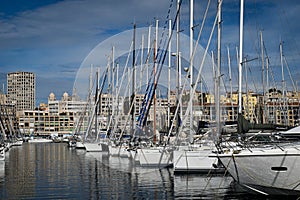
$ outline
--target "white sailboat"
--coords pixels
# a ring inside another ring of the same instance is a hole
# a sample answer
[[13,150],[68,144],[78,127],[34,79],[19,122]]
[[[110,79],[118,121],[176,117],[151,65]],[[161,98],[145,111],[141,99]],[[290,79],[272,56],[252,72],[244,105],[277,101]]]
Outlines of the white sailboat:
[[137,149],[138,163],[139,161],[140,166],[145,167],[155,167],[162,168],[170,166],[173,164],[173,149],[171,148],[167,148],[160,146],[162,147],[141,148]]
[[179,146],[177,150],[174,150],[174,161],[173,165],[174,173],[195,173],[222,172],[225,170],[220,169],[218,166],[218,160],[215,158],[209,156],[212,155],[212,151],[216,149],[214,143],[210,143],[212,144],[194,145],[195,146],[189,145],[183,146]]
[[[197,46],[193,47],[193,41],[190,42],[190,75],[191,83],[190,98],[187,110],[184,117],[183,125],[187,122],[187,117],[190,116],[190,122],[189,133],[184,133],[182,125],[179,130],[179,134],[189,135],[188,138],[188,144],[184,145],[178,146],[174,151],[173,165],[174,173],[191,172],[199,173],[218,172],[224,172],[224,168],[220,168],[218,163],[218,159],[208,156],[212,154],[212,151],[216,151],[214,143],[211,139],[206,142],[201,139],[200,141],[194,142],[194,138],[193,125],[193,112],[192,108],[193,102],[193,96],[195,92],[196,86],[193,81],[192,73],[193,69],[193,63],[194,53]],[[221,5],[219,5],[218,13],[215,19],[207,46],[202,61],[195,83],[199,83],[200,76],[204,62],[214,29],[216,23],[219,18],[219,25],[221,21],[220,16],[220,11]],[[191,0],[191,23],[190,27],[191,33],[190,38],[193,38],[192,29],[193,31],[193,15],[192,17],[193,9],[193,0]],[[200,30],[196,44],[198,43],[200,36]],[[206,12],[206,14],[209,7],[209,4],[208,3]],[[201,29],[203,28],[204,22],[203,20]],[[205,13],[204,20],[206,15]]]
[[[98,86],[99,78],[99,71],[97,71],[96,74],[96,89],[95,100],[95,104],[92,109],[91,117],[89,123],[86,133],[86,137],[84,142],[83,145],[84,145],[87,152],[101,152],[102,150],[102,145],[99,143],[98,138],[98,116],[98,112],[97,112],[99,104],[99,100],[102,92],[102,88],[105,80],[104,78],[102,84],[101,89],[101,93],[99,90]],[[95,130],[94,135],[96,138],[94,139],[93,137],[92,141],[88,141],[87,138],[87,136],[92,132],[92,123],[94,120],[94,130]],[[100,93],[99,95],[99,91]]]
[[[295,194],[300,195],[300,172],[298,168],[300,165],[300,143],[289,143],[287,144],[279,144],[253,148],[233,149],[225,149],[222,153],[218,153],[218,157],[226,169],[239,184],[251,190],[265,195],[274,194],[288,195]],[[242,61],[243,37],[243,22],[244,2],[241,0],[240,25],[240,37],[239,84],[239,116],[242,112],[241,103]]]
[[[145,167],[155,167],[162,168],[170,166],[173,164],[173,147],[169,146],[159,146],[158,143],[159,137],[159,133],[156,126],[156,92],[153,88],[153,141],[151,141],[151,146],[149,143],[145,146],[142,145],[132,152],[132,157],[134,158],[135,162],[140,164],[140,166]],[[154,60],[153,77],[153,86],[156,87],[157,85],[159,70],[159,64],[156,59],[157,59],[158,47],[157,42],[158,44],[158,20],[156,20],[155,34],[154,45],[154,56],[155,62]],[[171,28],[171,22],[170,22],[169,33],[167,40],[167,47],[169,47],[172,35]],[[177,9],[177,14],[178,12],[179,6]],[[166,51],[165,54],[166,56]]]
[[112,144],[108,145],[109,153],[110,156],[117,157],[130,158],[132,157],[129,146],[124,143],[120,144],[122,145],[116,145]]

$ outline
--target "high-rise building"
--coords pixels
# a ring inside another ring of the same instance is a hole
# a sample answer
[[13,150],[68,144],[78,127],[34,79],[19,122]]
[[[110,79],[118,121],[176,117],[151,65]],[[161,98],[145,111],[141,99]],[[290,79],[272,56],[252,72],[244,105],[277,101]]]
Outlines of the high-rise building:
[[17,111],[30,110],[34,110],[35,106],[35,98],[36,94],[35,89],[35,74],[31,72],[13,72],[7,74],[7,98],[8,102],[16,105],[16,109]]

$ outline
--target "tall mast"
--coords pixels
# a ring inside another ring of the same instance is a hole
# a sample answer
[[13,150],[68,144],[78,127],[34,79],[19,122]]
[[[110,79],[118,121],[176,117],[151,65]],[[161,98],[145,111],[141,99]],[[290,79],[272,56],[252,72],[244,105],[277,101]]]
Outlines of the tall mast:
[[131,130],[132,128],[131,134],[135,133],[134,132],[135,118],[135,101],[134,103],[135,95],[135,45],[136,29],[136,24],[134,21],[134,25],[133,40],[133,53],[132,66],[133,70],[132,77],[132,93],[131,106],[133,103],[132,110],[132,115]]
[[[194,0],[190,0],[190,68],[189,66],[190,83],[191,87],[190,88],[190,99],[193,99],[192,91],[193,89],[193,58],[192,60],[193,52],[193,22],[194,12],[193,14],[194,6]],[[192,102],[190,108],[190,125],[189,142],[192,143],[193,141],[193,100],[191,100]]]
[[[156,56],[157,58],[157,48],[158,32],[158,20],[156,20],[155,36],[154,45],[154,85],[156,85],[156,75],[157,61]],[[157,139],[156,136],[156,90],[154,90],[153,108],[154,113],[153,114],[153,130],[154,134],[153,139],[154,144],[155,144]]]
[[[150,56],[150,49],[151,41],[150,43],[151,35],[151,24],[148,29],[148,46],[147,57]],[[146,79],[148,82],[149,78],[149,74],[148,70],[149,62],[147,58],[147,63],[146,67],[147,65],[146,69],[147,67],[146,72]]]
[[246,109],[247,117],[248,121],[250,119],[249,116],[249,101],[248,94],[249,96],[248,83],[248,76],[247,61],[245,57],[244,61],[245,75],[245,80],[246,96]]
[[[216,89],[217,85],[216,80],[216,75],[215,64],[214,55],[213,51],[211,52],[212,56],[211,54],[212,62],[213,75],[214,91],[214,96],[218,96],[216,94]],[[210,121],[214,120],[213,119],[212,110],[212,102],[210,105],[210,113],[209,111],[210,115]],[[214,99],[215,101],[217,100],[215,99]]]
[[180,125],[180,120],[183,120],[182,119],[182,107],[181,100],[179,99],[181,83],[180,84],[181,74],[180,57],[180,48],[179,44],[180,36],[180,9],[179,11],[180,5],[180,0],[178,0],[177,3],[177,7],[178,13],[176,25],[176,56],[177,74],[177,98],[177,104],[179,104],[179,113],[180,119],[177,116],[177,124]]
[[287,125],[287,115],[286,110],[287,112],[286,99],[285,82],[284,73],[283,58],[283,53],[282,40],[280,43],[280,59],[281,63],[282,79],[282,91],[283,107],[284,107],[283,110],[285,111],[284,114],[284,125]]
[[285,93],[285,83],[284,74],[283,59],[283,55],[282,40],[280,43],[280,57],[281,65],[282,79],[282,94],[284,97]]
[[238,98],[239,102],[238,112],[240,116],[242,113],[242,74],[243,56],[243,24],[244,6],[244,0],[241,0],[240,3],[240,30],[239,52],[239,69],[238,67],[239,75],[239,87],[238,91],[239,93]]
[[[111,101],[109,97],[109,95],[111,92],[111,61],[109,56],[108,58],[108,63],[107,78],[108,83],[107,94],[108,98],[107,103],[108,110],[107,121],[108,122],[111,120],[111,114],[110,116],[111,112],[110,108],[111,106]],[[110,125],[109,123],[106,124],[108,125],[107,129],[111,128],[109,127]]]
[[[111,95],[112,103],[111,101],[112,109],[112,114],[115,110],[115,106],[114,108],[115,101],[114,99],[115,87],[115,79],[114,81],[115,75],[115,65],[114,58],[115,60],[114,56],[115,48],[116,47],[112,46],[112,88]],[[114,116],[111,116],[113,121],[114,117]]]
[[170,97],[171,99],[170,95],[171,83],[170,84],[171,74],[171,54],[172,56],[171,49],[171,41],[172,29],[171,18],[169,21],[169,40],[170,40],[168,48],[168,109],[167,113],[168,111],[167,118],[167,128],[169,132],[170,124]]
[[230,52],[229,47],[227,47],[228,61],[229,78],[230,86],[230,101],[231,105],[232,117],[233,121],[234,119],[234,112],[233,105],[232,94],[233,96],[232,89],[233,91],[232,86],[232,80],[231,65]]
[[[269,74],[268,76],[269,72],[269,59],[270,58],[266,57],[266,87],[268,92],[269,90]],[[266,121],[269,122],[269,109],[266,105],[267,110]]]
[[118,93],[119,89],[119,64],[117,61],[116,68],[116,92],[117,90],[116,99],[116,104],[117,106],[116,111],[116,115],[120,114],[119,113],[119,94],[118,96],[119,92]]
[[140,91],[142,87],[142,83],[143,69],[143,64],[144,50],[144,34],[142,35],[141,48],[141,57],[140,62],[141,60],[140,73],[140,78],[139,76],[140,82],[139,89]]
[[216,81],[217,79],[216,96],[216,103],[215,101],[216,107],[216,114],[217,130],[217,134],[219,134],[221,133],[220,120],[221,117],[219,116],[221,115],[220,110],[220,79],[221,61],[221,5],[222,1],[220,0],[218,0],[218,52],[217,57],[218,55],[217,62],[217,74]]
[[99,92],[99,73],[100,69],[98,68],[96,72],[96,86],[95,101],[95,128],[96,142],[98,139],[98,113],[99,105],[98,98],[100,98],[99,95],[100,95]]
[[266,112],[265,105],[265,82],[264,82],[265,80],[264,75],[265,77],[264,66],[264,51],[263,40],[262,31],[260,31],[260,38],[261,48],[261,52],[262,68],[262,84],[263,88],[262,86],[263,94],[263,109],[262,122],[265,123],[265,110]]

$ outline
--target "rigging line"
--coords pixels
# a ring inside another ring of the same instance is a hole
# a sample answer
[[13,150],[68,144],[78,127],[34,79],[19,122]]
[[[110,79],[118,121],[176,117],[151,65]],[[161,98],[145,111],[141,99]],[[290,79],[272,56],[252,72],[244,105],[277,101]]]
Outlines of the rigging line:
[[249,65],[248,67],[247,67],[250,74],[250,76],[252,80],[254,88],[256,93],[258,93],[258,89],[257,88],[256,83],[253,77],[251,68],[250,67]]
[[[148,81],[144,97],[142,102],[142,106],[141,106],[139,114],[139,119],[138,119],[139,121],[142,114],[142,118],[140,119],[143,119],[144,114],[145,110],[145,106],[147,106],[148,101],[147,96],[148,98],[151,93],[151,91],[153,86],[152,85],[154,84],[151,84],[152,80],[153,80],[154,83],[155,76],[154,78],[154,70],[152,70],[151,73],[150,77]],[[151,53],[153,52],[149,50],[148,54],[148,58],[150,58],[150,53]],[[151,50],[153,49],[152,47]],[[147,62],[149,61],[148,59]]]
[[[249,44],[250,43],[251,43],[253,48],[258,55],[259,55],[259,51],[258,49],[255,41],[258,41],[255,38],[259,37],[257,36],[253,36],[255,35],[252,30],[254,29],[251,29],[251,26],[246,26],[248,31],[247,30],[248,34],[249,32],[250,38],[248,41],[250,40]],[[250,17],[250,19],[254,17],[251,17],[251,13],[250,11],[246,9],[245,12],[246,16],[245,18],[249,19]],[[257,20],[255,20],[255,24],[257,25]],[[256,31],[254,32],[258,33],[258,31]],[[255,29],[257,30],[257,28]]]
[[[210,4],[210,0],[208,2],[204,16],[204,21],[203,19],[202,24],[199,32],[198,35],[197,39],[196,44],[194,47],[193,52],[190,59],[190,62],[193,61],[195,54],[200,38],[201,34],[202,36],[202,31],[205,23],[208,11]],[[171,131],[174,125],[174,119],[172,122],[171,128],[169,130],[168,139],[169,141],[169,137],[171,133]],[[179,104],[176,109],[174,117],[175,116],[177,116],[179,108]],[[183,88],[185,88],[186,81],[187,79],[187,75],[186,77]],[[182,93],[181,91],[180,98],[181,99],[182,97]],[[178,137],[176,137],[176,142],[178,139]],[[174,28],[174,23],[173,26],[172,31]],[[180,4],[181,6],[181,2],[180,0]],[[177,16],[176,14],[176,18],[177,20]],[[215,20],[215,22],[214,25],[216,22]],[[180,10],[180,7],[179,8]],[[197,82],[196,83],[197,85]]]
[[[122,77],[120,83],[120,87],[119,87],[116,95],[117,95],[118,98],[120,96],[121,88],[122,88],[121,85],[123,85],[123,82],[127,73],[126,72],[128,69],[128,65],[131,53],[131,51],[133,47],[133,40],[131,43],[130,50],[129,50],[125,66],[124,67]],[[106,137],[108,134],[109,128],[112,122],[112,117],[111,117],[107,125],[108,129],[107,127],[106,134],[105,133]],[[127,84],[124,94],[125,97],[127,93],[128,90],[129,92],[129,82],[128,80]],[[122,106],[124,103],[125,98],[122,98]],[[117,115],[117,123],[120,116],[121,115]],[[114,109],[112,112],[112,116],[114,116]],[[113,131],[115,130],[114,128]]]
[[153,76],[154,74],[154,70],[152,70],[151,76],[148,82],[147,89],[146,87],[146,92],[144,96],[144,98],[142,102],[142,106],[141,106],[138,118],[139,124],[140,125],[142,124],[141,120],[145,118],[144,117],[145,111],[148,105],[148,103],[149,97],[152,91],[153,86],[152,79],[154,83],[155,77]]
[[[238,166],[240,170],[241,171],[242,171],[251,178],[251,179],[256,181],[256,183],[267,184],[268,184],[267,180],[262,179],[257,173],[256,174],[250,173],[252,172],[248,171],[252,169],[246,167],[242,161],[240,161],[239,156],[237,156],[231,155],[235,158],[235,162]],[[254,172],[256,172],[256,171],[251,170]]]
[[123,84],[124,78],[125,80],[125,74],[128,72],[126,72],[128,69],[128,65],[131,54],[131,53],[133,46],[133,42],[132,40],[131,44],[127,57],[127,58],[123,71],[121,81],[119,84],[120,86],[118,91],[117,92],[118,97],[120,93],[122,87],[121,87]]
[[[159,47],[158,47],[156,56],[155,60],[157,60],[157,57],[159,53],[161,48],[160,47],[162,43],[164,36],[165,31],[167,26],[168,21],[169,21],[171,9],[173,4],[173,0],[171,0],[167,14],[167,15],[163,29],[163,31],[160,38]],[[148,84],[146,89],[146,93],[144,97],[144,99],[142,103],[142,108],[141,106],[140,115],[141,113],[143,114],[145,109],[142,109],[146,107],[144,107],[145,101],[147,106],[146,95],[148,92],[148,96],[150,95],[152,91],[151,90],[149,92],[149,86],[153,76],[154,72],[154,66],[151,73],[151,76],[149,80],[148,79]],[[147,62],[149,61],[150,55],[150,51],[148,51],[148,57],[146,61]],[[161,55],[160,58],[158,62],[159,64],[161,60]],[[163,46],[165,46],[166,40],[164,40],[165,42]],[[154,83],[155,78],[154,76],[153,81]],[[151,87],[150,89],[153,87],[151,85]],[[162,55],[162,53],[159,54]],[[152,64],[155,65],[155,63]]]
[[140,108],[140,113],[138,118],[139,124],[137,125],[142,126],[145,115],[145,113],[147,109],[148,105],[149,107],[148,103],[151,95],[151,92],[153,88],[153,84],[151,84],[150,87],[150,92],[145,94],[144,101],[143,99],[141,110]]
[[[267,49],[264,42],[263,43],[264,51],[267,59],[268,65],[268,69],[271,76],[272,84],[274,88],[277,88],[277,83],[276,85],[275,77],[272,65],[271,66],[270,60],[269,58]],[[268,91],[270,88],[267,88]]]
[[[201,76],[202,68],[203,70],[204,63],[207,53],[208,49],[210,45],[213,34],[215,27],[216,22],[217,24],[218,15],[218,11],[214,21],[213,25],[205,51],[203,56],[202,59],[201,66],[200,64],[199,69],[197,77],[195,83],[196,83],[195,87],[193,87],[191,94],[191,96],[194,96],[195,91],[198,83]],[[187,109],[184,116],[182,124],[184,124],[186,123],[189,113],[192,102],[192,98],[191,97],[188,103]],[[183,125],[181,125],[179,128],[178,133],[177,133],[175,141],[177,142],[179,137],[179,133],[182,131],[183,127]],[[174,125],[174,123],[173,122],[169,131],[168,138],[169,138],[171,134],[171,130]],[[179,109],[179,105],[178,105],[175,112],[175,117],[177,114]],[[186,84],[187,77],[188,73],[186,76],[186,78],[184,84]],[[182,98],[183,91],[182,93],[181,91],[180,98]],[[222,0],[220,3],[222,4]]]
[[[127,118],[124,124],[124,126],[121,132],[119,137],[118,142],[121,142],[122,138],[126,128],[126,124],[127,124],[131,116],[131,112],[133,108],[133,104],[134,106],[133,102],[130,107],[129,111],[127,115]],[[133,101],[137,100],[136,99],[136,95],[134,95]],[[136,130],[135,129],[133,134],[134,135]]]
[[[158,46],[157,53],[155,59],[156,61],[157,59],[158,54],[162,55],[161,54],[160,52],[161,48],[161,44],[162,46],[163,47],[168,47],[166,46],[165,45],[167,40],[164,39],[165,32],[167,28],[168,22],[170,18],[170,14],[173,3],[173,0],[171,0],[167,14],[166,19],[164,24],[162,33],[160,39]],[[158,63],[160,63],[161,60],[159,59]],[[164,45],[162,45],[162,43],[164,40]],[[164,49],[166,48],[162,48]]]
[[224,88],[225,93],[227,93],[228,92],[227,87],[225,83],[224,76],[222,74],[221,77],[220,77],[222,81]]
[[[211,34],[210,34],[206,49],[205,50],[200,67],[199,68],[199,72],[197,76],[197,78],[195,82],[196,84],[198,83],[201,76],[201,74],[204,64],[205,59],[207,54],[208,48],[210,45],[213,34],[215,28],[215,24],[217,23],[219,12],[218,12],[215,19],[214,24],[212,28]],[[185,119],[184,119],[186,122],[187,118],[188,114],[189,114],[190,108],[192,104],[193,100],[191,97],[189,100],[188,107],[185,114]],[[192,88],[192,91],[191,96],[194,96],[196,89],[197,84],[196,86]],[[220,2],[220,4],[222,4],[222,0]]]
[[[95,82],[97,82],[97,85],[95,97],[95,104],[92,106],[91,104],[92,109],[91,114],[91,119],[90,117],[89,121],[85,136],[85,141],[90,133],[90,131],[92,127],[91,127],[95,117],[97,110],[97,108],[101,98],[99,97],[101,97],[104,86],[104,84],[107,78],[107,74],[109,67],[109,65],[107,65],[106,72],[104,78],[102,79],[101,88],[98,95],[98,81],[96,77],[95,79]],[[97,76],[97,73],[96,74]]]
[[[158,72],[156,80],[157,81],[154,85],[154,91],[156,90],[157,84],[157,83],[159,80],[160,75],[162,70],[162,66],[166,57],[167,53],[167,51],[165,51],[164,54],[163,59],[161,63],[158,63]],[[178,19],[179,14],[181,6],[182,0],[180,0],[179,3],[179,4],[176,14],[175,19],[172,26],[172,31],[173,29],[174,31],[174,28]],[[145,125],[145,121],[147,118],[151,105],[150,105],[149,105],[148,109],[146,111],[146,119],[145,117],[143,125],[144,123]],[[170,44],[173,33],[173,31],[171,33],[171,34],[168,39],[167,46]],[[150,100],[150,104],[151,104],[153,100],[154,96],[154,93],[152,93]]]
[[[114,135],[115,137],[115,131],[117,128],[118,123],[115,123],[113,128],[112,131],[113,134],[109,136],[111,137],[109,138],[113,138]],[[128,81],[126,86],[126,90],[124,95],[125,95],[126,97],[127,93],[129,93],[129,88],[130,82]],[[108,127],[110,127],[110,126],[112,122],[112,118],[111,116],[109,123],[108,122]],[[124,129],[123,127],[122,131],[125,130],[125,127],[127,123],[128,119],[127,119],[125,124],[124,122]],[[117,122],[118,122],[120,117],[122,116],[118,115],[116,121]],[[123,106],[125,99],[125,98],[123,98],[121,103]],[[128,114],[127,113],[127,117],[130,116],[130,111],[132,110],[128,109],[130,110]],[[109,129],[109,128],[107,128],[106,135],[107,136]],[[112,116],[114,116],[114,109],[112,112]],[[131,77],[131,74],[128,75]],[[121,133],[122,135],[122,132]]]
[[[271,184],[272,188],[276,182],[278,178],[279,175],[280,177],[280,171],[277,171],[275,176]],[[286,151],[281,161],[279,166],[282,167],[283,167],[286,159],[288,155],[286,154],[289,152]]]
[[270,59],[267,59],[267,61],[269,64],[269,72],[271,75],[272,83],[274,84],[272,84],[274,88],[278,88],[277,87],[274,74],[272,66],[270,63]]
[[[290,33],[296,32],[292,30],[291,27],[292,27],[289,22],[291,20],[288,20],[288,18],[286,14],[286,12],[284,8],[284,6],[280,6],[280,7],[282,11],[281,13],[280,11],[280,18],[282,21],[281,20],[282,24],[282,25],[286,25],[287,27],[287,29],[284,28],[280,29],[282,30],[286,30],[288,29],[289,30],[285,32],[289,35],[290,35]],[[293,36],[291,39],[293,42],[291,43],[295,46],[298,56],[300,56],[299,46],[297,42]],[[283,17],[285,21],[284,23],[283,21]]]
[[207,4],[207,5],[203,19],[200,30],[199,31],[197,38],[196,45],[194,47],[192,55],[190,59],[190,62],[194,60],[195,53],[197,49],[200,39],[200,37],[201,37],[204,26],[207,16],[209,7],[210,7],[210,3],[211,1],[209,0]]
[[294,80],[290,71],[290,69],[285,56],[283,56],[285,64],[286,64],[286,67],[287,69],[292,83],[294,91],[296,91],[296,89],[295,85]]

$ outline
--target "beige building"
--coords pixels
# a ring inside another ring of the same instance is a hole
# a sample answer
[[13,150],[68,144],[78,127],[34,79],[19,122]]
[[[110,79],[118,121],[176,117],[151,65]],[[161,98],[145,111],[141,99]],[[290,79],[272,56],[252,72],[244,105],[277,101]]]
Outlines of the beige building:
[[13,72],[7,74],[7,99],[8,103],[14,104],[16,105],[16,109],[17,111],[28,110],[34,110],[35,106],[35,98],[36,94],[35,87],[35,74],[31,72]]
[[19,124],[20,132],[25,135],[45,136],[49,136],[54,133],[63,135],[64,134],[71,134],[74,128],[74,113],[69,112],[67,113],[60,113],[56,115],[51,115],[49,112],[33,110],[29,110],[27,111],[22,111],[19,116]]

